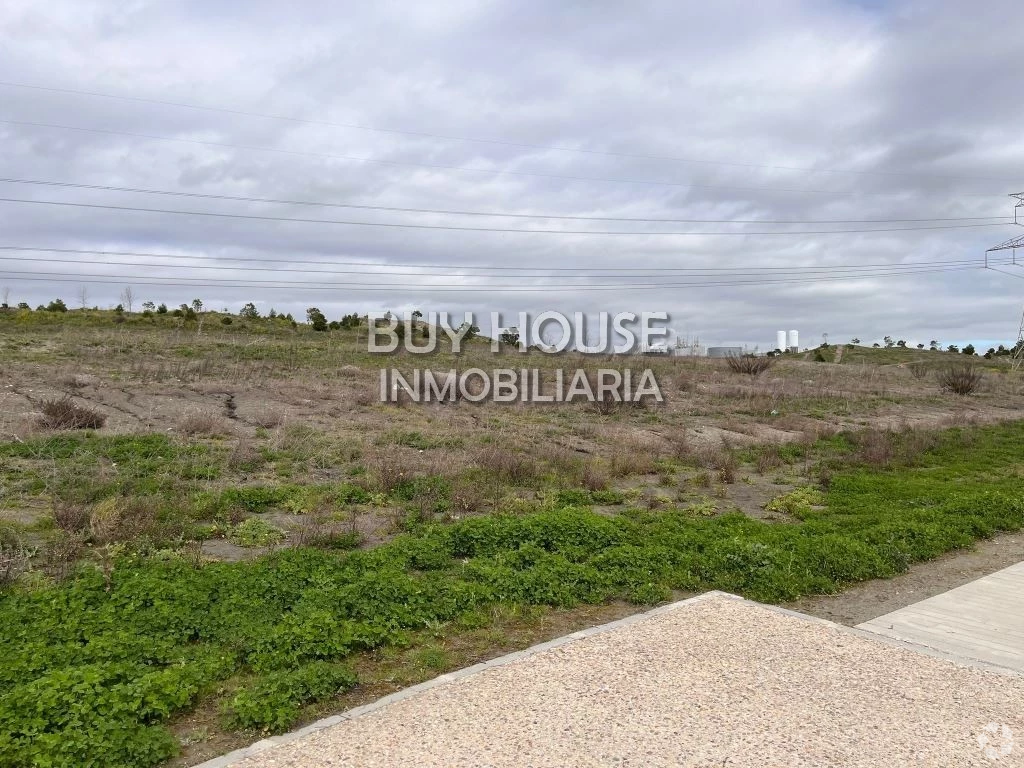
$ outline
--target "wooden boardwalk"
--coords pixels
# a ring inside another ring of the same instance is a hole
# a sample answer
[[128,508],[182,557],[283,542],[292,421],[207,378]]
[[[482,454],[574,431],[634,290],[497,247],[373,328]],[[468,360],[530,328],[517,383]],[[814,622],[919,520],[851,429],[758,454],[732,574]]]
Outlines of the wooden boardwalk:
[[1024,674],[1024,561],[952,590],[860,624],[858,628],[946,653],[1008,668]]

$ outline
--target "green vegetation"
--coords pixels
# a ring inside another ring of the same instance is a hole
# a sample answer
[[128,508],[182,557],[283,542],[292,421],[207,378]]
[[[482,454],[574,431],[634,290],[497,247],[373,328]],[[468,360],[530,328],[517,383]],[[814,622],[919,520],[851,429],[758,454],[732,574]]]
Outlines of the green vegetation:
[[243,547],[265,547],[279,543],[284,540],[286,533],[258,518],[254,517],[247,519],[233,528],[228,537],[231,542]]
[[[165,723],[205,697],[220,698],[230,727],[277,730],[291,726],[305,703],[324,699],[357,683],[346,662],[374,648],[406,645],[415,631],[441,625],[472,626],[477,615],[498,606],[568,606],[623,598],[642,605],[665,600],[675,591],[722,589],[765,601],[785,601],[804,594],[834,592],[858,580],[891,576],[920,561],[995,533],[1024,527],[1024,499],[1020,482],[1024,423],[971,430],[951,430],[915,451],[906,438],[840,435],[811,447],[824,466],[831,468],[826,490],[802,489],[777,501],[799,521],[769,523],[734,513],[708,517],[681,508],[655,511],[627,508],[610,517],[585,508],[598,495],[559,495],[555,509],[518,516],[506,514],[420,525],[376,548],[348,553],[299,547],[247,562],[201,564],[176,554],[122,555],[107,569],[84,564],[62,584],[17,585],[0,596],[0,765],[153,766],[174,754],[176,745]],[[90,440],[100,455],[117,455],[118,440],[77,435],[55,438],[50,450],[72,454]],[[155,437],[133,439],[172,462],[203,458]],[[443,649],[427,646],[420,654],[424,668],[444,667]],[[1,454],[15,457],[31,447],[4,445]],[[147,483],[142,475],[129,474],[130,482]]]
[[314,661],[294,669],[284,669],[268,673],[238,692],[225,708],[232,726],[240,728],[280,731],[290,726],[299,715],[299,703],[324,699],[355,686],[357,679],[355,673],[347,667],[322,661]]
[[774,499],[765,505],[765,509],[770,512],[781,512],[803,520],[807,519],[813,512],[815,507],[819,507],[825,503],[825,495],[818,489],[811,487],[802,487]]

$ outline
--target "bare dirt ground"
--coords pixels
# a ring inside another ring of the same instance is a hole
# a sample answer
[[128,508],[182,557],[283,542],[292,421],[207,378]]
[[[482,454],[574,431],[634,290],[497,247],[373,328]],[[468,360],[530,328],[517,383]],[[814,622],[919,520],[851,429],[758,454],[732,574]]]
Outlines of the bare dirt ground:
[[[376,473],[384,459],[403,464],[408,472],[457,476],[481,463],[480,451],[494,445],[523,461],[564,473],[568,464],[586,465],[584,483],[630,491],[644,504],[709,501],[718,512],[733,509],[764,519],[764,505],[775,496],[812,479],[792,460],[782,467],[739,465],[734,473],[721,468],[722,458],[761,445],[806,444],[841,429],[939,427],[1019,418],[1024,412],[1024,377],[1014,377],[993,363],[979,394],[966,398],[942,392],[932,377],[918,378],[904,366],[783,360],[758,379],[730,372],[719,360],[648,357],[597,360],[575,356],[505,353],[496,359],[481,342],[457,363],[459,368],[619,366],[654,369],[667,402],[648,409],[626,408],[604,416],[578,404],[543,406],[454,403],[406,406],[378,403],[378,370],[383,366],[408,369],[424,362],[417,356],[370,357],[357,333],[299,334],[287,329],[261,334],[244,329],[133,326],[65,325],[58,330],[22,327],[4,343],[5,364],[0,374],[0,440],[24,440],[36,435],[40,402],[66,394],[107,416],[101,434],[161,433],[179,440],[230,450],[238,465],[260,464],[244,460],[270,453],[290,459],[225,474],[215,485],[257,485],[268,482],[325,483]],[[369,544],[386,538],[400,510],[368,508],[355,524]],[[530,499],[531,489],[475,488],[465,511],[498,507],[508,496]],[[24,524],[49,514],[27,498],[0,498],[0,517]],[[666,472],[659,459],[686,454],[700,458],[696,470]],[[907,360],[922,358],[944,366],[959,357],[904,349]],[[438,371],[457,366],[454,357],[442,355],[428,362]],[[243,555],[215,545],[207,554],[232,558]],[[308,523],[302,516],[282,520],[287,530]],[[898,350],[876,350],[892,357]]]

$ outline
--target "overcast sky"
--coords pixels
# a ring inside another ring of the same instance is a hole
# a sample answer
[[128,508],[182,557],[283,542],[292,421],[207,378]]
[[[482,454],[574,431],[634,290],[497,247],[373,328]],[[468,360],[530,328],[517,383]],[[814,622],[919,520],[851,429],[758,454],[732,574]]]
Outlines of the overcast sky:
[[[0,85],[0,128],[5,178],[341,204],[611,218],[789,221],[848,221],[1012,216],[1010,193],[1024,191],[1024,106],[1020,66],[1024,18],[1017,3],[808,1],[612,2],[117,2],[6,0],[0,6],[0,81],[129,97],[118,99]],[[0,197],[261,216],[465,227],[631,232],[626,235],[459,231],[262,220],[0,202],[0,245],[184,255],[187,259],[0,250],[0,287],[33,306],[59,295],[76,307],[83,286],[90,305],[111,306],[128,284],[138,298],[175,305],[200,297],[207,307],[238,309],[245,301],[299,315],[315,304],[333,320],[348,312],[409,309],[463,311],[669,311],[676,329],[712,344],[741,343],[773,348],[776,329],[800,329],[802,344],[895,336],[912,342],[1013,343],[1024,300],[1024,267],[1006,267],[1015,277],[978,268],[851,279],[850,265],[982,261],[986,248],[1024,232],[1011,225],[869,233],[793,234],[815,230],[928,226],[907,221],[889,224],[697,224],[457,216],[47,187],[3,182]],[[655,235],[652,232],[784,232],[770,235]],[[509,267],[475,279],[464,275],[472,267]],[[712,277],[665,270],[728,269]],[[145,99],[219,108],[215,111],[152,103]],[[364,263],[446,266],[385,269]],[[772,273],[806,282],[767,282]],[[345,283],[365,283],[385,290],[356,290]],[[733,285],[689,287],[702,280]],[[595,278],[596,269],[624,277]],[[332,287],[307,291],[293,283]]]

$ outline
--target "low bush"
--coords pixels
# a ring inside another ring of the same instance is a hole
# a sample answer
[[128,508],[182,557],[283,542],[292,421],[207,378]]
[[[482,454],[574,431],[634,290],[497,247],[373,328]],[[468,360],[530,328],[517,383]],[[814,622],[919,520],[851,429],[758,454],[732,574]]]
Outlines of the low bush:
[[766,356],[744,355],[730,355],[725,359],[730,370],[736,373],[745,374],[754,377],[759,376],[774,365],[774,359]]
[[918,360],[920,361],[914,361],[908,364],[907,368],[913,378],[920,381],[926,379],[930,373],[931,369],[927,362]]
[[475,457],[477,465],[503,481],[515,484],[524,484],[534,479],[539,473],[537,462],[531,457],[513,450],[493,444],[489,444],[480,448]]
[[965,396],[975,393],[980,387],[984,378],[981,368],[971,363],[947,367],[938,373],[938,381],[942,389],[956,394]]
[[177,430],[182,434],[193,436],[197,435],[212,436],[225,432],[223,420],[216,414],[206,411],[195,411],[182,416],[177,422]]
[[103,427],[106,422],[106,416],[94,409],[76,404],[70,396],[66,395],[60,398],[44,400],[39,405],[41,414],[38,420],[39,426],[46,429],[60,430],[79,429],[98,429]]

